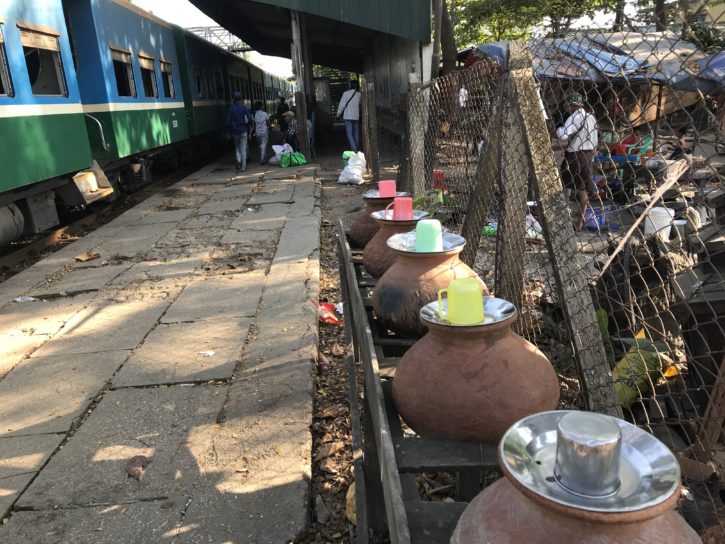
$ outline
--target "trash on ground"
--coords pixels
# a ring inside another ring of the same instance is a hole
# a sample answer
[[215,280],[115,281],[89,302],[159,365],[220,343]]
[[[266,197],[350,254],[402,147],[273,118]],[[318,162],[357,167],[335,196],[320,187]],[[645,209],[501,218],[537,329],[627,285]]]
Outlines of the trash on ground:
[[142,455],[138,455],[131,458],[127,461],[125,469],[128,476],[138,481],[142,479],[145,470],[153,461],[153,459]]
[[102,256],[98,253],[85,252],[74,257],[77,262],[85,262],[98,259]]
[[37,301],[38,299],[34,297],[30,296],[19,296],[14,299],[15,302],[19,303]]
[[216,353],[212,350],[207,350],[209,351],[203,351],[199,352],[199,356],[200,355],[203,357],[211,357]]

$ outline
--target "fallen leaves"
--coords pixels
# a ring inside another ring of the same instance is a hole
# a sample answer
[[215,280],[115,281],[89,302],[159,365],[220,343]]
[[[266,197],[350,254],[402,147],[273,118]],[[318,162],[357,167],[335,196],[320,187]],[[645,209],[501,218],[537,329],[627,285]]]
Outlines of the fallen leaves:
[[153,459],[142,455],[138,455],[129,459],[126,464],[125,469],[127,476],[139,481],[143,478],[144,473],[146,469],[153,461]]
[[324,444],[318,449],[314,459],[315,461],[319,461],[328,457],[341,450],[345,447],[345,443],[341,441],[336,441],[329,444]]

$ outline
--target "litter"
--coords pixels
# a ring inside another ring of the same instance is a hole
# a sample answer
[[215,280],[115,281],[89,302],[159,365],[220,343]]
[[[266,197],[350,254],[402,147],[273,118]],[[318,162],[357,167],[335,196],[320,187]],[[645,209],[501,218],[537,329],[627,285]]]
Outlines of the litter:
[[341,314],[339,315],[344,315],[343,306],[344,303],[340,302],[340,303],[335,304],[335,309],[336,313]]
[[215,353],[214,351],[210,350],[208,351],[203,351],[199,352],[199,356],[200,355],[203,357],[212,357]]
[[84,262],[92,260],[98,259],[102,256],[98,253],[84,252],[86,253],[80,254],[75,256],[75,260],[78,262]]
[[19,296],[14,299],[15,302],[19,303],[37,301],[38,299],[34,297],[30,296]]
[[335,309],[335,304],[331,303],[319,303],[315,301],[311,301],[317,308],[318,317],[321,322],[331,324],[339,325],[342,323],[339,318],[334,315]]

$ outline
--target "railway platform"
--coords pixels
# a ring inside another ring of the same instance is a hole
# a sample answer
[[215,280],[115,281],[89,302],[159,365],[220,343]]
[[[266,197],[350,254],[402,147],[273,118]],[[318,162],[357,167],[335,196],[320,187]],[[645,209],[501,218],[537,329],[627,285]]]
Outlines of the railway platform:
[[182,543],[211,542],[279,543],[292,541],[306,525],[309,488],[314,361],[317,353],[317,313],[314,305],[319,289],[320,190],[314,165],[287,169],[254,167],[236,176],[230,161],[214,163],[151,197],[104,226],[0,284],[0,516],[0,541],[10,544],[44,542]]

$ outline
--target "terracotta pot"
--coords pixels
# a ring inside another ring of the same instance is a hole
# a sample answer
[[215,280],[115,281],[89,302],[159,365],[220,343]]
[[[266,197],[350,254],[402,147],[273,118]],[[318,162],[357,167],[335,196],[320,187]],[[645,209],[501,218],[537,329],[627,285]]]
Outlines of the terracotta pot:
[[[364,248],[379,230],[379,224],[370,216],[374,212],[384,210],[394,199],[394,197],[385,198],[377,197],[362,196],[366,207],[355,220],[347,232],[347,235],[352,247],[358,249]],[[398,196],[404,196],[408,193],[406,193]]]
[[[434,317],[437,313],[437,302],[425,306],[421,311],[421,318],[429,332],[405,353],[398,365],[393,383],[393,394],[396,406],[403,419],[415,432],[424,437],[457,439],[476,442],[497,443],[509,426],[526,415],[555,408],[559,398],[559,384],[557,376],[549,361],[535,346],[513,332],[510,327],[516,320],[518,313],[511,303],[492,297],[485,297],[485,314],[491,322],[480,325],[462,326],[449,325]],[[504,312],[494,313],[493,307],[506,308]]]
[[[519,422],[506,433],[499,447],[499,462],[505,477],[486,488],[471,502],[461,516],[451,540],[451,544],[478,544],[484,542],[494,542],[498,544],[558,544],[565,543],[592,544],[625,544],[638,543],[693,544],[702,542],[699,536],[673,509],[680,495],[680,469],[674,455],[654,437],[626,422],[598,414],[580,412],[597,427],[596,419],[608,418],[621,428],[615,450],[597,445],[598,433],[579,430],[564,440],[570,444],[560,448],[561,434],[547,426],[545,419],[560,418],[566,410],[535,415]],[[594,493],[586,496],[574,492],[559,484],[562,470],[575,478],[574,485],[584,486]],[[615,476],[616,491],[603,494],[606,480],[611,475]],[[597,464],[601,470],[587,470]],[[551,435],[558,436],[551,445]]]
[[[414,230],[417,222],[421,219],[428,217],[429,213],[417,210],[414,210],[414,219],[410,220],[402,220],[382,219],[384,212],[374,212],[371,216],[379,226],[379,230],[368,243],[365,247],[363,255],[363,264],[366,271],[373,277],[378,278],[382,276],[388,268],[392,266],[395,261],[396,256],[394,252],[387,244],[387,240],[395,234],[407,232]],[[388,216],[392,217],[392,211],[388,211]]]
[[[484,283],[472,269],[458,258],[465,245],[465,238],[444,232],[444,250],[439,252],[421,253],[392,246],[396,258],[394,263],[377,282],[373,294],[373,308],[378,319],[388,328],[400,334],[418,336],[424,335],[427,329],[420,320],[420,309],[425,305],[436,300],[438,291],[446,288],[453,279],[464,278],[475,278],[480,282],[484,295],[489,293]],[[414,233],[410,233],[410,237],[414,248]],[[394,239],[389,239],[389,247]],[[404,234],[400,237],[409,236]]]
[[561,511],[549,507],[543,502],[530,499],[513,486],[508,479],[504,478],[489,486],[469,504],[461,518],[451,540],[451,544],[477,544],[487,542],[502,544],[558,544],[565,543],[590,544],[623,544],[642,543],[675,544],[702,543],[701,539],[682,517],[672,510],[673,504],[663,513],[655,512],[641,512],[641,517],[633,516],[629,522],[617,521],[615,515],[610,519],[589,519],[587,511],[572,509]]

